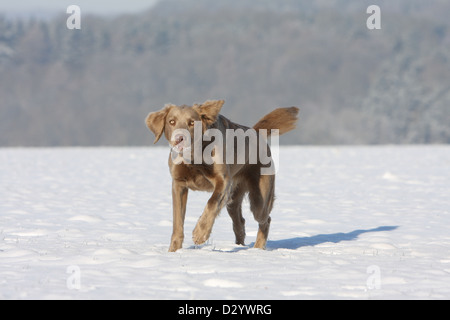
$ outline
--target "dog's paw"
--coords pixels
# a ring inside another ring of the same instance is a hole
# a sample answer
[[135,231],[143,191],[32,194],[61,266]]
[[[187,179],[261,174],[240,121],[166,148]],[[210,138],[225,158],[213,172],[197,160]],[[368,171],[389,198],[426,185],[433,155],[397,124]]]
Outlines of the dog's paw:
[[183,236],[179,236],[173,235],[171,241],[170,247],[169,248],[169,252],[173,252],[177,251],[177,250],[182,248],[183,240]]
[[196,245],[200,245],[206,242],[209,238],[211,232],[211,228],[200,227],[200,223],[198,223],[195,228],[193,232],[193,236],[192,237],[193,241]]
[[169,252],[174,252],[178,250],[179,249],[181,249],[182,245],[180,242],[172,242],[169,249]]

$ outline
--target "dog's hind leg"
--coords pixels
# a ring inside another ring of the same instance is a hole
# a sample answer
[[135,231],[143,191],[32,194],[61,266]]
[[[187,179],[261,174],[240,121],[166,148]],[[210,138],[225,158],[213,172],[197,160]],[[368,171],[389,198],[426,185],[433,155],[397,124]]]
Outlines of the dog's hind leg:
[[227,209],[230,216],[233,222],[233,230],[235,234],[236,240],[236,244],[240,245],[244,245],[245,237],[245,220],[242,215],[242,202],[247,190],[244,188],[243,184],[239,184],[234,186],[231,192],[230,200],[227,204]]
[[259,225],[256,242],[253,247],[258,248],[265,249],[268,237],[271,219],[269,215],[272,209],[274,200],[274,189],[275,175],[259,175],[259,183],[252,184],[249,195],[251,210],[255,219]]

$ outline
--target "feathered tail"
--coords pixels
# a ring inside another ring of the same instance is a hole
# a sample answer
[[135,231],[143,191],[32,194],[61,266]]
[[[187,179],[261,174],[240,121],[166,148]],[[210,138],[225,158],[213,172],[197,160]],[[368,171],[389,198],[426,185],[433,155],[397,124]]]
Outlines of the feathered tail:
[[279,135],[281,135],[294,129],[295,129],[297,120],[298,120],[297,116],[300,108],[294,107],[290,107],[288,108],[278,108],[266,115],[253,126],[253,129],[257,130],[262,129],[267,129],[268,135],[270,135],[270,129],[279,129]]

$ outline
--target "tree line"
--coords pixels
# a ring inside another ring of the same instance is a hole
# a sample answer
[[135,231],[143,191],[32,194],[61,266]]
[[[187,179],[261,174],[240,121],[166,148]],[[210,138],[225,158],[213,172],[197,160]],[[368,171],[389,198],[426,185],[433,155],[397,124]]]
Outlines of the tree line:
[[366,26],[368,1],[340,0],[330,4],[316,4],[310,1],[270,0],[251,1],[165,0],[143,13],[110,17],[81,15],[81,30],[71,30],[66,27],[66,14],[48,20],[10,19],[0,15],[0,146],[40,146],[151,145],[153,140],[144,123],[147,113],[162,108],[165,103],[190,104],[211,99],[225,99],[222,114],[244,125],[251,125],[275,107],[297,106],[301,109],[298,129],[286,135],[280,142],[292,144],[333,144],[450,143],[450,23],[444,12],[450,12],[450,4],[435,0],[426,1],[416,0],[379,1],[382,22],[380,30],[369,30]]

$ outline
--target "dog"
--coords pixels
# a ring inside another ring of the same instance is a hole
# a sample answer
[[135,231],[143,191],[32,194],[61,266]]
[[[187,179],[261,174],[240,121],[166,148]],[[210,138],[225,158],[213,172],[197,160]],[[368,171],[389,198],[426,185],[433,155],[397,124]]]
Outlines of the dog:
[[[236,244],[244,246],[245,234],[245,220],[242,215],[242,203],[244,196],[248,193],[250,208],[259,227],[254,247],[265,249],[271,220],[270,215],[274,202],[275,173],[263,174],[261,170],[269,168],[273,163],[263,162],[259,156],[255,159],[254,154],[265,148],[271,160],[271,153],[266,138],[274,133],[280,135],[294,129],[296,125],[299,109],[295,107],[276,109],[262,118],[251,128],[234,123],[219,113],[225,100],[209,100],[201,104],[177,106],[169,103],[159,111],[149,113],[145,121],[147,126],[155,136],[154,144],[164,134],[171,147],[168,163],[172,179],[173,229],[169,251],[174,252],[181,248],[184,238],[184,227],[188,190],[213,192],[192,233],[193,242],[197,245],[203,244],[209,239],[215,219],[225,205],[232,220]],[[230,134],[237,131],[244,135],[244,150],[238,150],[237,145],[231,142],[236,141],[237,137]],[[205,133],[214,133],[214,143],[208,143],[212,137],[205,139]],[[249,134],[257,131],[265,134],[256,136]],[[227,154],[225,162],[222,154],[224,150]],[[203,139],[196,137],[200,131]]]

